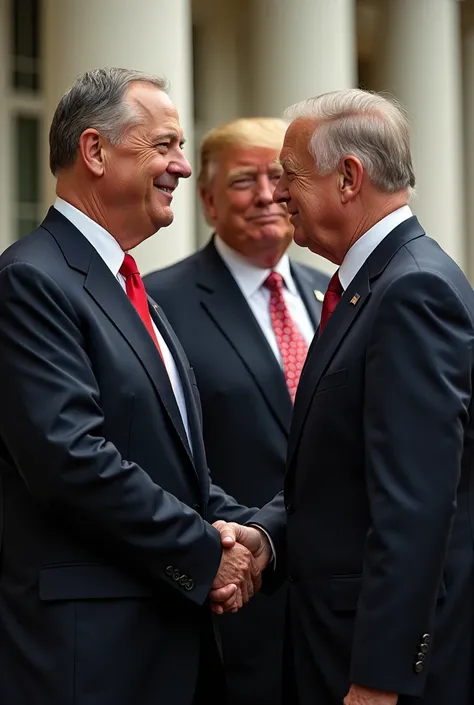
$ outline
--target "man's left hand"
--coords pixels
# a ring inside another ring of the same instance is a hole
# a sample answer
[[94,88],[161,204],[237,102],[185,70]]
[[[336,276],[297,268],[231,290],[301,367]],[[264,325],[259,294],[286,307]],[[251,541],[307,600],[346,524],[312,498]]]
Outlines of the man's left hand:
[[344,700],[344,705],[397,705],[398,699],[398,695],[396,694],[367,688],[357,685],[352,685]]

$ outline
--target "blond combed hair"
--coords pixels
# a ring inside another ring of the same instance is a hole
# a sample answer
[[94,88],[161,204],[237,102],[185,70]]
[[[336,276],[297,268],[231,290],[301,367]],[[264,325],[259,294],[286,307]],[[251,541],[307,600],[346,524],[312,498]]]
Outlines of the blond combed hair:
[[288,124],[280,118],[266,117],[249,117],[233,120],[211,130],[203,139],[200,150],[200,170],[198,178],[198,187],[203,188],[208,186],[215,174],[219,158],[223,151],[233,147],[256,147],[273,149],[280,151],[283,144],[284,137]]

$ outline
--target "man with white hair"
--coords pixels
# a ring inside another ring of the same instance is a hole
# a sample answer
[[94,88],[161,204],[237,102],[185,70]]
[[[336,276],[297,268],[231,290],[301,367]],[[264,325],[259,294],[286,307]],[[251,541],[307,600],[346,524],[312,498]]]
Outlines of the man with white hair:
[[[287,203],[297,242],[338,265],[325,299],[319,333],[310,349],[297,394],[290,436],[283,504],[281,495],[251,519],[272,535],[276,550],[276,569],[285,571],[290,581],[287,616],[286,703],[293,705],[471,705],[474,701],[474,500],[473,467],[474,439],[473,395],[474,293],[460,269],[425,232],[409,208],[410,191],[415,186],[406,116],[394,102],[359,89],[326,94],[293,106],[286,115],[291,119],[281,155],[283,174],[274,192],[275,201]],[[257,529],[232,526],[220,529],[256,552],[266,540]]]

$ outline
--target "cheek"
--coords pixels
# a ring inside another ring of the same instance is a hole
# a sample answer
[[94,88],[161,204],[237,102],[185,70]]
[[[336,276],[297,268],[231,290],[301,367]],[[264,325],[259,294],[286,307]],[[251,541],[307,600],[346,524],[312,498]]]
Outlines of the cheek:
[[244,217],[247,211],[252,205],[253,200],[252,198],[252,194],[243,190],[242,192],[236,192],[232,194],[228,201],[228,212],[232,213],[235,216],[240,217]]

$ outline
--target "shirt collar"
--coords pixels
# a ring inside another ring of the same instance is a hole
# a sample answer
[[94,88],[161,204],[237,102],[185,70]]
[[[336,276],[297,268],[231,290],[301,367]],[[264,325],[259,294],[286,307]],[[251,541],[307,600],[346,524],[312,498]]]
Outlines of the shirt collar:
[[286,287],[292,294],[297,295],[297,290],[291,273],[289,256],[285,253],[273,269],[262,269],[248,262],[246,258],[228,245],[216,234],[214,238],[214,244],[218,253],[230,271],[246,299],[251,298],[255,292],[259,290],[270,273],[274,271],[278,272],[282,277]]
[[387,235],[399,225],[413,215],[410,207],[406,205],[398,209],[386,216],[377,223],[356,241],[348,251],[339,269],[339,279],[344,290],[346,290],[357,273],[373,251]]
[[69,203],[58,197],[54,204],[54,208],[70,221],[86,238],[98,253],[112,273],[116,278],[124,259],[124,252],[117,241],[112,235],[96,222],[90,218],[84,213]]

